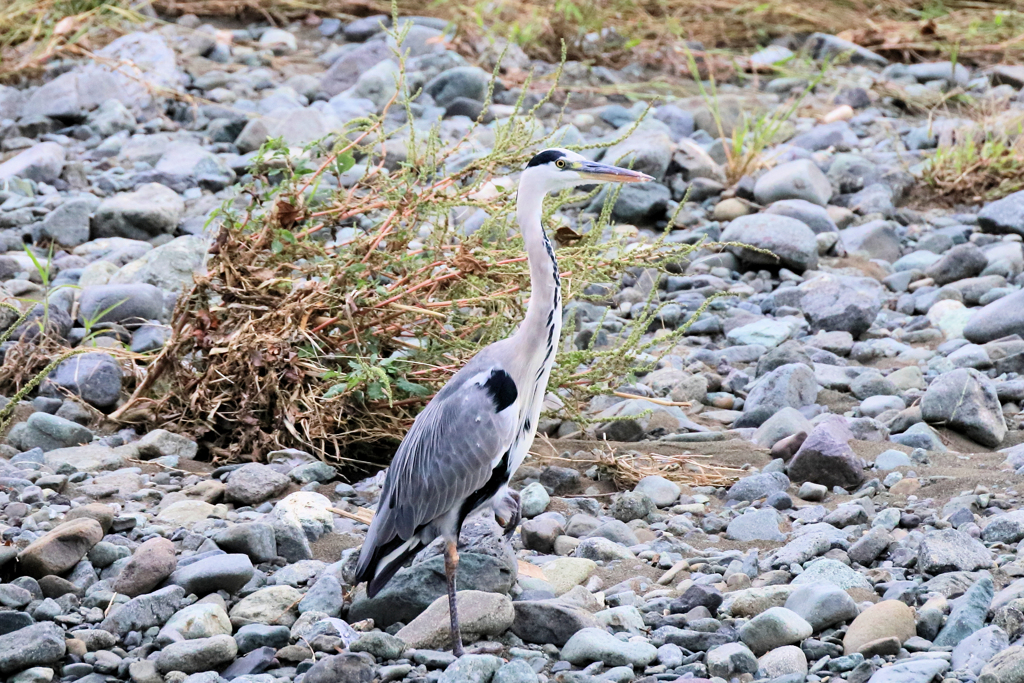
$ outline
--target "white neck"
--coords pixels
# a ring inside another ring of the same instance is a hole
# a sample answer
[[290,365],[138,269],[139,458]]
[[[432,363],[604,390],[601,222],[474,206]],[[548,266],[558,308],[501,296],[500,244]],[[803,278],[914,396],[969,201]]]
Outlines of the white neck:
[[[540,350],[539,356],[543,360],[547,354],[546,347],[547,338],[553,334],[552,343],[557,346],[561,328],[561,303],[560,280],[553,249],[544,232],[541,220],[543,199],[546,193],[536,177],[527,172],[523,174],[518,193],[517,204],[517,219],[522,231],[530,268],[531,284],[531,295],[526,315],[518,333],[528,345]],[[553,349],[546,364],[549,368],[555,357]]]

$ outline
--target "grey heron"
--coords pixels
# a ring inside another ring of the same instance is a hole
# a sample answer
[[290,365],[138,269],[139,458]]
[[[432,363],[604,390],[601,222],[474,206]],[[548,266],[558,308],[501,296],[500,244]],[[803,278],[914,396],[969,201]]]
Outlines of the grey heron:
[[558,148],[545,150],[534,156],[520,176],[516,212],[529,262],[531,293],[525,318],[514,335],[485,347],[459,370],[418,415],[395,455],[386,476],[374,518],[360,552],[355,582],[368,581],[367,596],[374,597],[411,556],[440,536],[444,541],[444,563],[447,582],[452,647],[456,657],[463,654],[456,599],[457,543],[466,516],[490,507],[508,537],[513,533],[520,519],[518,495],[506,486],[532,444],[560,334],[562,320],[560,275],[553,249],[542,225],[542,203],[546,194],[584,184],[646,182],[654,178],[638,172],[591,161],[574,152]]

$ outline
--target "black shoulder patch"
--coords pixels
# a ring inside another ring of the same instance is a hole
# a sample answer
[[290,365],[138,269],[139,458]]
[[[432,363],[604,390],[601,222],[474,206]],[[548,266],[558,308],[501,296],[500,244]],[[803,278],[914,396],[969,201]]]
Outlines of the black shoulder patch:
[[553,162],[565,156],[563,152],[555,149],[549,149],[541,152],[534,156],[527,165],[528,168]]
[[518,392],[515,383],[509,374],[502,369],[493,369],[487,381],[483,384],[494,404],[496,412],[501,412],[517,400]]

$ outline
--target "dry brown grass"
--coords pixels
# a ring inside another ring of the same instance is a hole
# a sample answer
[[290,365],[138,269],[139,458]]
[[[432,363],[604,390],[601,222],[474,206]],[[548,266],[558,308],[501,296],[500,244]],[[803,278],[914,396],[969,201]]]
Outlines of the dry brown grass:
[[[911,61],[951,55],[968,62],[1015,61],[1024,47],[1024,0],[769,0],[765,3],[745,0],[447,0],[425,3],[420,0],[397,0],[400,14],[425,14],[447,19],[458,28],[457,40],[470,50],[488,35],[512,38],[532,56],[557,61],[561,44],[567,45],[569,58],[592,60],[616,65],[643,61],[686,76],[690,75],[682,41],[699,41],[708,50],[723,48],[752,49],[780,36],[803,35],[817,31],[836,34],[890,57]],[[0,74],[20,57],[60,54],[62,44],[101,39],[93,29],[129,19],[141,19],[140,6],[148,5],[167,18],[189,13],[205,17],[234,17],[282,23],[297,19],[332,16],[345,19],[392,12],[392,4],[384,0],[80,0],[10,0],[0,11]]]

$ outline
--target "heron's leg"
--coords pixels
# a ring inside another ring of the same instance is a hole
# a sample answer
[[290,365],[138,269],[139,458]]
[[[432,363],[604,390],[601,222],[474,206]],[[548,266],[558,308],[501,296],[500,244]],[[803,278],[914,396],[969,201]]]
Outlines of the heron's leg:
[[453,653],[456,657],[461,657],[464,653],[457,611],[456,576],[459,560],[457,548],[457,541],[446,541],[445,552],[445,570],[447,582],[450,618],[450,624]]

